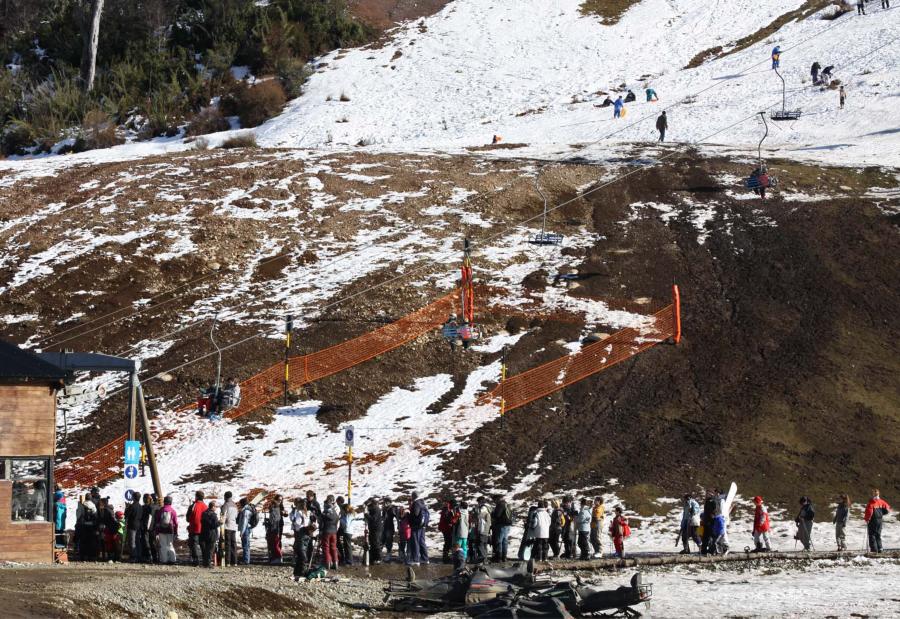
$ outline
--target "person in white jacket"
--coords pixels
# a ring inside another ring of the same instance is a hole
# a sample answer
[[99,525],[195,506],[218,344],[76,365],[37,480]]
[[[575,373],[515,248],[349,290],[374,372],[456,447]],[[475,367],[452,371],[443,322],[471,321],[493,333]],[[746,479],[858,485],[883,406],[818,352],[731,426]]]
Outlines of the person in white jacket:
[[478,498],[476,512],[477,517],[474,522],[476,547],[474,551],[475,562],[488,562],[488,544],[490,540],[491,522],[492,524],[491,511],[487,503],[486,498],[482,496]]
[[222,563],[231,566],[236,566],[237,562],[237,536],[238,526],[237,522],[238,508],[232,497],[232,492],[227,491],[224,496],[225,501],[221,507],[220,518],[223,523],[224,535],[225,556]]
[[535,525],[533,533],[534,545],[532,554],[532,558],[537,561],[547,561],[548,557],[551,517],[547,501],[541,501],[538,508],[535,513]]

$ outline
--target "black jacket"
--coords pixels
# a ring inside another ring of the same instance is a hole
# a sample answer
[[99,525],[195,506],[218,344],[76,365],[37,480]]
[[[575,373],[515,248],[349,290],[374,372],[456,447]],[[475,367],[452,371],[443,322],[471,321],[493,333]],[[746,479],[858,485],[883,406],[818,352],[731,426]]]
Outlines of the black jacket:
[[657,118],[656,125],[657,130],[662,131],[668,129],[667,120],[667,116],[661,115]]
[[384,520],[380,508],[377,504],[372,504],[367,510],[364,517],[370,536],[373,535],[380,536],[381,534]]

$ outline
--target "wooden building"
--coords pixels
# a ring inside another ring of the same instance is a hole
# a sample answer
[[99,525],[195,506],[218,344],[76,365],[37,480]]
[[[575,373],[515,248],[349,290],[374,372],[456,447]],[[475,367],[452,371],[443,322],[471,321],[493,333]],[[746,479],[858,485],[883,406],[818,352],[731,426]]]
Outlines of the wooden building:
[[55,451],[56,407],[56,393],[63,385],[65,371],[12,344],[0,340],[0,561],[47,563],[53,562],[54,544],[53,503],[53,470]]

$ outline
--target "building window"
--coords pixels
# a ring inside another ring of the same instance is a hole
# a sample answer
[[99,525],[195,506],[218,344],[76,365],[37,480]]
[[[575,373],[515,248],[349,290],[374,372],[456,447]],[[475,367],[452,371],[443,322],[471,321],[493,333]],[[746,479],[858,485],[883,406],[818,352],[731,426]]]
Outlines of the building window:
[[12,494],[11,499],[12,521],[48,521],[50,498],[50,460],[46,458],[40,459],[12,459],[6,458],[3,463],[3,469],[1,477],[12,482]]

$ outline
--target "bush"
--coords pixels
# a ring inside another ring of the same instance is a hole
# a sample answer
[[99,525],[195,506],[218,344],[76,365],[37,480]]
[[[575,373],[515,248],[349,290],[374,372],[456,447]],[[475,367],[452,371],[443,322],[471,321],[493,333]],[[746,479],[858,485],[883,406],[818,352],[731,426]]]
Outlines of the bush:
[[222,143],[221,148],[227,149],[242,148],[256,148],[257,144],[255,134],[252,132],[243,132],[227,139]]
[[301,96],[303,91],[303,86],[312,73],[306,62],[298,58],[287,58],[277,62],[275,68],[275,72],[278,76],[288,98],[295,98]]
[[217,107],[210,106],[202,108],[191,120],[186,133],[187,136],[192,136],[208,134],[223,131],[230,129],[230,124]]
[[18,120],[12,120],[6,124],[0,136],[0,144],[3,154],[7,156],[12,155],[20,155],[25,154],[26,149],[34,145],[35,139],[34,131],[30,124],[24,121]]
[[343,102],[348,102],[351,100],[349,96],[345,93],[342,92],[340,96],[340,101]]
[[198,137],[194,142],[194,147],[196,150],[205,151],[210,148],[210,144],[207,138],[203,137]]
[[103,111],[95,109],[88,112],[85,117],[82,123],[81,134],[80,138],[83,142],[84,150],[89,150],[101,148],[106,148],[123,143],[125,140],[118,136],[116,130],[116,124],[113,119]]
[[287,100],[284,89],[277,80],[269,80],[257,84],[252,87],[242,82],[238,83],[230,95],[223,97],[222,102],[223,111],[228,115],[235,115],[239,117],[242,127],[247,128],[258,126],[280,112]]

